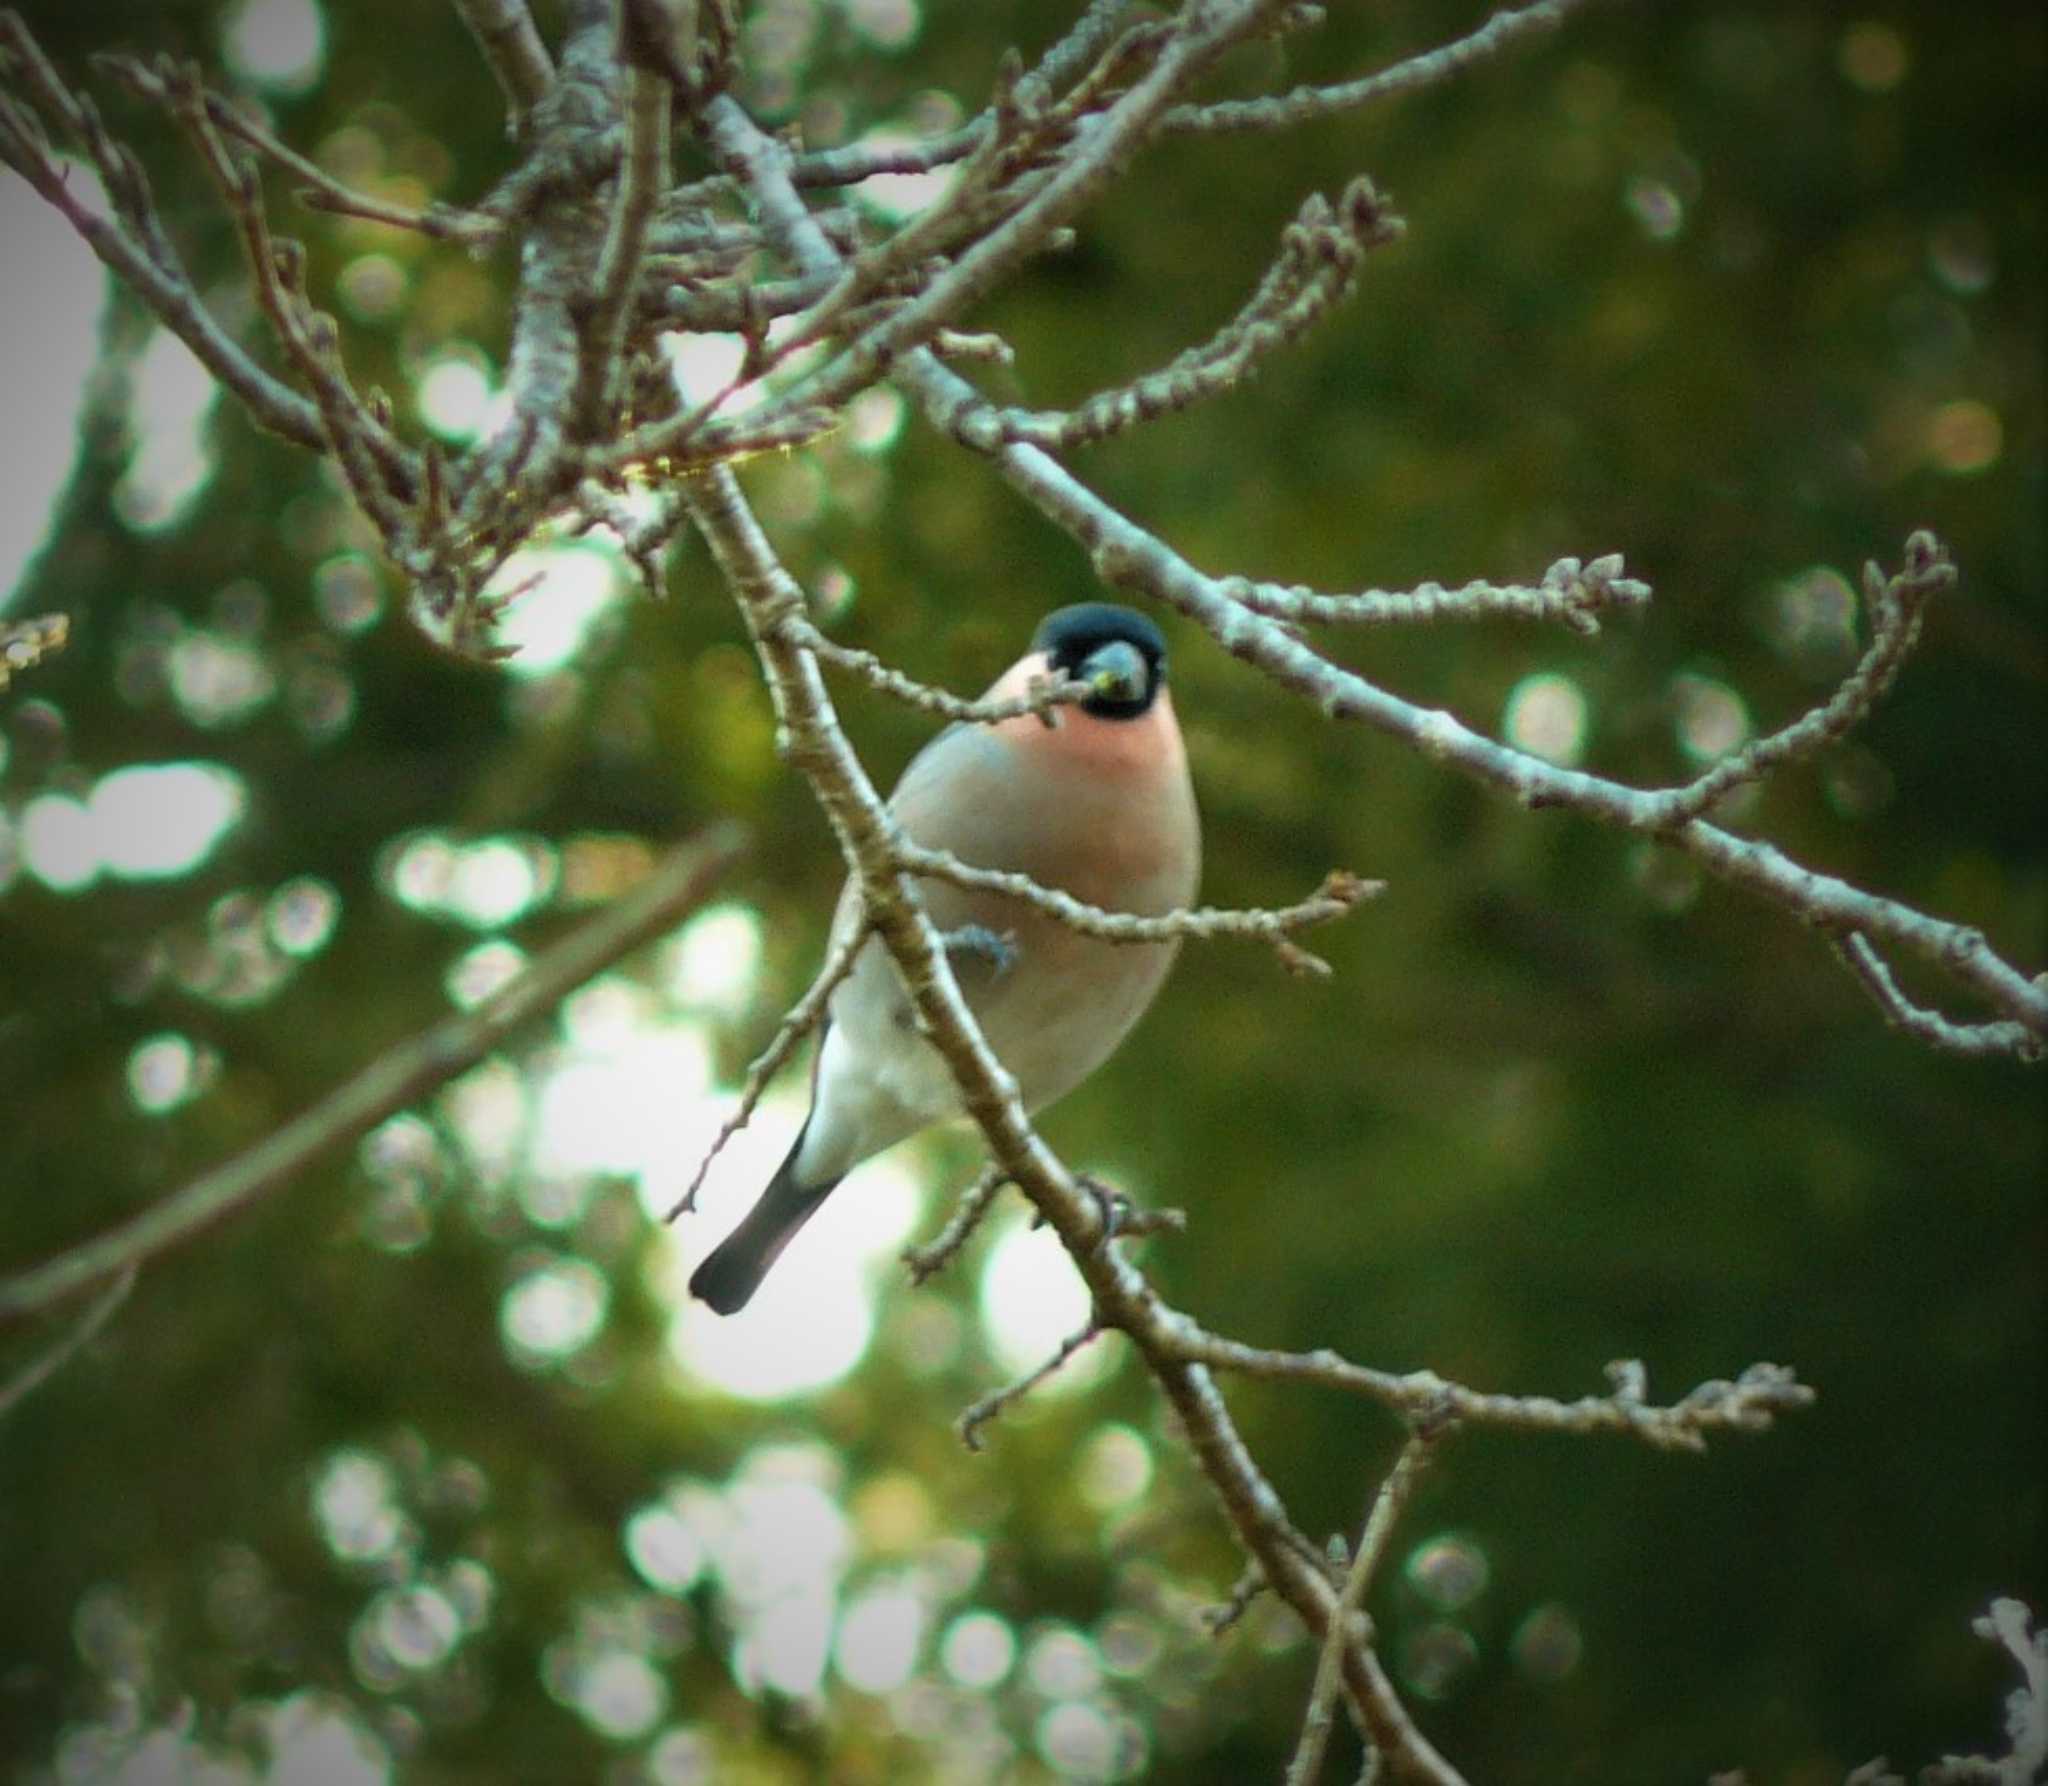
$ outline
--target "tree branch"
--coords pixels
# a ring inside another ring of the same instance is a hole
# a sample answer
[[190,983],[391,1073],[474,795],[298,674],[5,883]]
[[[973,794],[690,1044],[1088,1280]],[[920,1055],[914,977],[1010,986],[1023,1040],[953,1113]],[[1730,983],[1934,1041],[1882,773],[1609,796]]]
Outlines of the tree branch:
[[533,961],[517,978],[472,1011],[454,1015],[388,1051],[308,1110],[246,1151],[100,1236],[0,1282],[0,1323],[34,1314],[116,1274],[132,1270],[213,1223],[295,1180],[316,1163],[475,1064],[522,1024],[554,1008],[563,998],[635,948],[666,932],[703,902],[742,846],[736,827],[714,826],[671,854],[643,882]]
[[1178,107],[1161,121],[1164,135],[1207,135],[1246,131],[1270,131],[1294,127],[1380,100],[1433,86],[1505,51],[1511,45],[1538,30],[1555,29],[1587,2],[1583,0],[1537,0],[1532,4],[1500,11],[1469,35],[1352,82],[1322,87],[1304,86],[1274,97]]
[[157,217],[145,173],[135,156],[106,132],[90,102],[68,88],[45,57],[17,11],[0,11],[0,78],[23,80],[43,112],[82,145],[106,195],[113,216],[100,216],[67,182],[66,171],[53,157],[34,112],[0,91],[0,156],[59,213],[115,277],[125,283],[242,405],[257,425],[295,445],[319,452],[327,447],[327,434],[315,404],[258,366],[207,311]]
[[[1246,1449],[1204,1365],[1179,1355],[1173,1341],[1192,1324],[1162,1304],[1143,1277],[1106,1238],[1103,1212],[1039,1138],[1022,1108],[1014,1081],[990,1052],[960,994],[947,955],[906,870],[896,864],[894,827],[881,798],[840,731],[815,660],[785,624],[804,612],[802,592],[779,564],[727,468],[719,467],[690,481],[686,498],[740,606],[769,682],[787,758],[809,779],[861,888],[861,896],[927,1034],[954,1074],[965,1108],[987,1138],[996,1161],[1057,1232],[1090,1288],[1099,1324],[1118,1327],[1133,1339],[1175,1410],[1205,1476],[1266,1576],[1315,1631],[1325,1630],[1334,1593],[1314,1546],[1294,1528],[1279,1497]],[[1360,1646],[1346,1645],[1346,1682],[1377,1741],[1415,1756],[1422,1777],[1450,1786],[1457,1773],[1387,1716],[1385,1674]]]
[[[1866,932],[1921,954],[2037,1039],[2048,1039],[2048,985],[2037,985],[1992,949],[1981,933],[1810,870],[1764,840],[1747,839],[1686,813],[1687,790],[1643,790],[1551,763],[1484,738],[1444,711],[1419,708],[1323,657],[1282,625],[1235,602],[1226,584],[1203,573],[1085,487],[1051,457],[1028,445],[1010,443],[989,455],[1016,489],[1090,551],[1105,582],[1146,592],[1196,621],[1226,650],[1317,705],[1332,720],[1366,725],[1530,807],[1562,807],[1621,829],[1655,835],[1723,878],[1823,930]],[[913,355],[899,371],[898,381],[920,398],[936,427],[957,435],[959,408],[983,402],[974,388],[928,355]],[[1934,576],[1947,555],[1931,535],[1916,534],[1908,541],[1902,578],[1911,584]]]
[[68,1332],[56,1343],[0,1387],[0,1419],[2,1419],[92,1342],[116,1313],[133,1288],[139,1267],[133,1263],[119,1270]]
[[526,0],[451,0],[476,42],[507,103],[507,135],[523,135],[529,112],[544,98],[555,77],[554,67],[532,19]]
[[1346,1642],[1368,1643],[1369,1633],[1363,1611],[1366,1594],[1392,1536],[1393,1529],[1428,1462],[1433,1441],[1432,1435],[1418,1430],[1410,1436],[1390,1472],[1379,1487],[1347,1576],[1328,1622],[1297,1746],[1286,1773],[1284,1786],[1312,1786],[1321,1767],[1342,1672],[1342,1654]]

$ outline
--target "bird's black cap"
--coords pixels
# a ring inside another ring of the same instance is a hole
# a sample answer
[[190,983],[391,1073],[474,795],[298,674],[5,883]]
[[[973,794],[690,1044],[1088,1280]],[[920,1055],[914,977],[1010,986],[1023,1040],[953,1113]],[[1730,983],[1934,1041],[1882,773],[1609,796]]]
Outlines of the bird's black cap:
[[1033,648],[1045,653],[1051,670],[1073,676],[1084,676],[1086,662],[1104,647],[1120,643],[1132,647],[1143,659],[1146,672],[1142,689],[1129,698],[1092,697],[1081,703],[1082,710],[1105,717],[1134,718],[1147,711],[1166,677],[1166,650],[1163,635],[1148,616],[1129,608],[1109,603],[1083,603],[1057,609],[1042,620],[1033,639]]

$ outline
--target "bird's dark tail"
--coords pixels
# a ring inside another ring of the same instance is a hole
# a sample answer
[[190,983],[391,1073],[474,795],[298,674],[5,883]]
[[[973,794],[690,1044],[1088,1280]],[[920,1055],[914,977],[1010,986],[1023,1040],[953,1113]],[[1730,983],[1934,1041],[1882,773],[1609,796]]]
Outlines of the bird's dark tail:
[[813,1187],[799,1184],[795,1167],[804,1137],[802,1132],[758,1200],[736,1228],[700,1263],[689,1282],[689,1292],[723,1316],[735,1313],[752,1298],[768,1270],[840,1181],[837,1176]]

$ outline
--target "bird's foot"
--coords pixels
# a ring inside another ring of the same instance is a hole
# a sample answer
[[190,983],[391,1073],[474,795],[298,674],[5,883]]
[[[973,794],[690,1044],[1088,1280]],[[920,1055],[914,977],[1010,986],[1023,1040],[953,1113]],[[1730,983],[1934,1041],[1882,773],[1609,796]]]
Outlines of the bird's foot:
[[1018,953],[1012,932],[1000,933],[982,925],[969,923],[942,934],[941,941],[948,954],[956,963],[963,957],[976,957],[988,963],[993,977],[1000,977],[1008,972],[1015,963]]
[[1078,1173],[1075,1184],[1093,1199],[1097,1207],[1100,1229],[1097,1247],[1107,1246],[1130,1226],[1135,1212],[1132,1202],[1126,1195],[1105,1181],[1087,1173]]

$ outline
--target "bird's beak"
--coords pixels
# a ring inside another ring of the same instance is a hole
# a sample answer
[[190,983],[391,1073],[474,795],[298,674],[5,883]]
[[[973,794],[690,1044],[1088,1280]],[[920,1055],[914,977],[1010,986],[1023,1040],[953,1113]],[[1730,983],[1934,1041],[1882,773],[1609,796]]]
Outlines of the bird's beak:
[[1135,645],[1123,640],[1112,640],[1097,648],[1079,665],[1079,678],[1087,683],[1095,697],[1112,705],[1126,705],[1138,703],[1146,693],[1149,672],[1145,658]]

